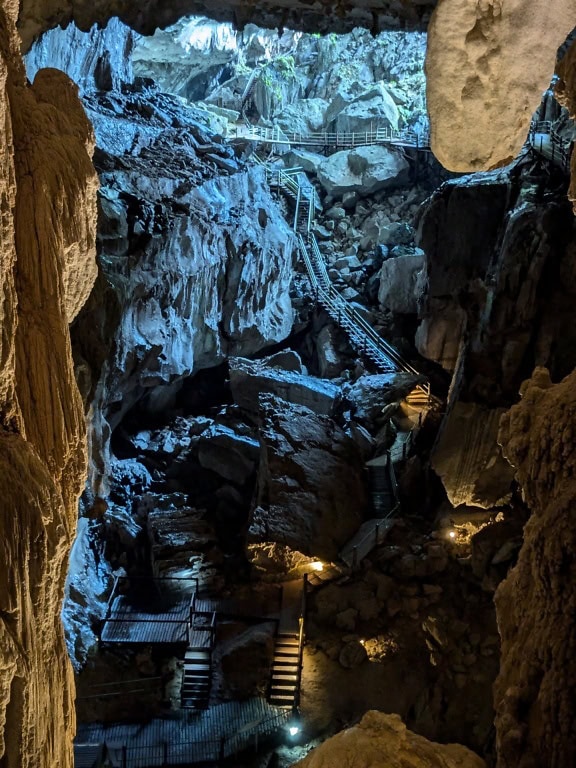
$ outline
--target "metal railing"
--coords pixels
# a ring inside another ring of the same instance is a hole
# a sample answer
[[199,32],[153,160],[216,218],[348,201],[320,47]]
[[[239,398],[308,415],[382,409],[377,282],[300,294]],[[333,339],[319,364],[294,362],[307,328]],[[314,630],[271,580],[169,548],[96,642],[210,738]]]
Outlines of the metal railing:
[[[554,129],[552,121],[535,121],[531,123],[528,140],[531,146],[540,154],[553,162],[563,168],[566,172],[570,172],[570,163],[572,151],[572,141],[563,137]],[[549,143],[544,142],[544,136],[549,136]]]
[[300,703],[300,696],[303,666],[303,655],[305,640],[305,630],[307,599],[307,574],[303,574],[303,585],[300,612],[299,621],[298,652],[298,663],[294,702],[294,710],[298,710]]
[[[351,340],[361,353],[369,357],[384,372],[404,372],[419,376],[418,371],[406,361],[402,357],[394,347],[384,340],[346,300],[342,298],[332,284],[316,238],[312,231],[314,207],[314,187],[303,188],[298,175],[302,172],[300,168],[287,170],[273,168],[259,160],[266,169],[268,181],[295,201],[295,209],[293,227],[298,239],[298,247],[316,299],[336,322],[347,331]],[[430,384],[427,382],[417,386],[415,390],[425,403],[430,401]],[[303,227],[304,235],[300,230],[300,208],[307,204],[306,220]]]
[[251,747],[258,748],[258,742],[261,738],[272,734],[287,723],[291,715],[290,711],[282,711],[266,719],[250,724],[230,735],[215,735],[214,738],[195,740],[188,739],[165,741],[149,745],[137,745],[123,744],[119,745],[105,744],[106,751],[113,765],[119,768],[148,768],[218,762],[231,757]]
[[411,129],[394,129],[389,126],[377,126],[365,131],[328,131],[307,133],[284,131],[277,126],[271,128],[251,125],[246,132],[242,132],[241,138],[264,143],[290,145],[327,146],[347,148],[387,144],[403,147],[426,150],[430,149],[430,136],[428,131],[418,132]]

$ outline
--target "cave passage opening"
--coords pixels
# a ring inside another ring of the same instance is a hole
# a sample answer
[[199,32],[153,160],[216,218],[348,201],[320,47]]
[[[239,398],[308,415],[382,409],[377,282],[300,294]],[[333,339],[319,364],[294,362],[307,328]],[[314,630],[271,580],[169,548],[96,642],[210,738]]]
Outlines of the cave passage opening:
[[[294,202],[271,189],[270,178],[279,171],[298,177],[298,194],[307,194],[326,274],[353,312],[435,381],[435,392],[445,391],[454,367],[435,352],[422,332],[421,302],[429,275],[426,254],[416,241],[422,203],[446,175],[428,157],[417,166],[427,129],[423,68],[425,35],[354,31],[345,38],[245,28],[242,33],[203,19],[186,19],[173,29],[139,39],[115,20],[104,31],[57,30],[46,35],[28,55],[29,75],[55,58],[79,85],[98,140],[94,159],[99,172],[99,278],[91,298],[72,329],[76,365],[90,417],[90,480],[84,497],[64,616],[73,660],[84,663],[117,582],[152,578],[167,599],[158,610],[164,623],[189,621],[165,617],[182,610],[180,578],[254,606],[263,599],[257,624],[237,616],[218,622],[218,649],[208,701],[212,706],[268,695],[280,619],[271,617],[277,583],[293,583],[323,564],[318,594],[311,597],[302,705],[311,734],[355,721],[367,708],[394,709],[424,735],[463,742],[489,754],[491,719],[490,687],[497,668],[497,637],[490,592],[482,595],[477,572],[458,583],[462,563],[472,557],[473,540],[502,513],[496,496],[488,512],[452,514],[436,474],[422,467],[435,440],[440,414],[430,413],[412,445],[420,421],[404,400],[417,381],[408,371],[377,373],[335,317],[314,303],[305,269],[295,263]],[[149,718],[188,707],[186,651],[149,642],[118,655],[109,644],[79,674],[79,720]],[[342,570],[342,554],[360,527],[396,505],[399,494],[406,513],[392,531],[383,522],[371,527],[368,553],[356,542]],[[417,135],[418,145],[376,147],[379,130]],[[489,588],[502,577],[518,549],[513,546],[498,563],[487,565]],[[318,135],[366,139],[346,147],[292,140]],[[483,300],[473,280],[465,301],[472,316]],[[399,491],[390,469],[395,449],[406,480]],[[134,677],[150,687],[143,707],[141,689],[130,689]],[[492,201],[501,199],[498,182],[487,190]],[[460,306],[448,322],[460,329]],[[415,347],[443,368],[419,359]],[[532,351],[527,349],[521,372],[532,362]],[[352,673],[360,683],[345,693]]]

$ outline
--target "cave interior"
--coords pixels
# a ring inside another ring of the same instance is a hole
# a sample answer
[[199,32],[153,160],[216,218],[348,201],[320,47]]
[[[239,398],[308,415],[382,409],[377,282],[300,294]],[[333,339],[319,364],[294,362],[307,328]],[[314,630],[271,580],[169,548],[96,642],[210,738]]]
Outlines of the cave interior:
[[[485,3],[465,39],[467,58],[450,87],[465,79],[460,106],[438,88],[439,73],[456,61],[442,3],[384,4],[380,15],[258,12],[192,6],[196,16],[170,9],[155,23],[128,7],[113,18],[55,12],[44,26],[35,8],[3,9],[2,57],[7,137],[2,160],[3,228],[0,407],[0,464],[6,508],[4,598],[0,599],[0,768],[209,766],[330,768],[444,765],[455,768],[562,768],[576,764],[574,655],[574,414],[576,233],[571,199],[573,36],[564,13],[520,85],[497,85],[490,56],[507,60],[506,11]],[[490,104],[504,93],[511,105],[490,118]]]

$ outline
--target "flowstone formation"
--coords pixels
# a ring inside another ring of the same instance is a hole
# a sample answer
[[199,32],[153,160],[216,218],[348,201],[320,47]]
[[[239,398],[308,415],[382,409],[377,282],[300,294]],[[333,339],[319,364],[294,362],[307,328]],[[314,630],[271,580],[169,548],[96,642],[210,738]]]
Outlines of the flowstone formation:
[[0,529],[2,568],[0,579],[0,755],[7,768],[57,765],[67,768],[72,765],[71,741],[74,730],[73,684],[59,616],[69,551],[75,533],[78,497],[84,481],[86,461],[82,405],[74,379],[68,327],[85,300],[95,279],[95,195],[98,181],[90,160],[94,138],[72,82],[61,72],[45,71],[33,87],[26,85],[15,26],[17,9],[12,3],[2,11],[1,104],[4,132],[0,180],[3,204],[0,273],[2,289],[0,403]]
[[552,384],[547,370],[539,367],[522,387],[521,400],[502,420],[499,438],[506,456],[514,467],[532,513],[524,531],[524,544],[516,566],[496,594],[499,629],[502,639],[502,665],[495,686],[496,723],[498,734],[498,765],[504,768],[521,765],[555,768],[575,764],[576,746],[573,733],[575,692],[573,661],[576,648],[576,632],[573,619],[576,600],[574,587],[576,573],[573,510],[576,491],[574,480],[575,449],[574,445],[575,377],[573,373],[557,384]]

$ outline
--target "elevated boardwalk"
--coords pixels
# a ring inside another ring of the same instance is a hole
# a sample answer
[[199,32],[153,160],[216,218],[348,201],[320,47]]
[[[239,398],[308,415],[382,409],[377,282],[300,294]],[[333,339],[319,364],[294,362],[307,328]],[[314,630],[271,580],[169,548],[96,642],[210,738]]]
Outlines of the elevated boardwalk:
[[570,164],[573,142],[563,137],[553,129],[553,124],[549,121],[541,121],[537,122],[533,122],[530,129],[528,140],[530,145],[536,152],[550,161],[562,169],[565,173],[570,173]]
[[101,642],[115,644],[179,644],[188,642],[188,633],[190,606],[189,599],[183,599],[172,606],[160,605],[155,609],[153,606],[144,608],[138,604],[134,604],[127,595],[118,595],[113,600],[107,617],[104,622],[101,633]]
[[386,125],[377,125],[366,131],[348,132],[313,132],[304,134],[296,132],[282,131],[278,127],[270,128],[258,126],[237,124],[233,138],[273,145],[300,146],[320,149],[330,148],[336,151],[343,149],[351,149],[356,147],[380,145],[430,151],[430,137],[428,132],[419,132],[409,129],[393,129]]
[[[287,723],[291,714],[288,710],[270,705],[262,699],[256,698],[241,702],[231,702],[211,707],[207,710],[182,713],[180,717],[168,719],[155,719],[146,724],[125,725],[79,724],[76,739],[79,758],[87,758],[96,751],[95,745],[105,745],[110,763],[113,768],[153,768],[160,766],[220,765],[221,761],[257,744],[258,740],[275,733]],[[83,750],[80,745],[91,745]]]

